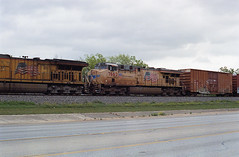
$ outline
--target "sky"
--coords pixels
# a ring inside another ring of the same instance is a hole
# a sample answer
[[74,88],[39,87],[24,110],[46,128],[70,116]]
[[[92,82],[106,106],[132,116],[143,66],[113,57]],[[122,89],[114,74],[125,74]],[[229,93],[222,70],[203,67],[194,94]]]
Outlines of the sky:
[[16,57],[23,56],[36,57],[52,59],[53,58],[78,60],[85,57],[85,55],[100,53],[106,57],[113,56],[120,54],[128,54],[142,60],[152,67],[160,67],[172,69],[183,69],[192,68],[218,71],[220,67],[226,66],[230,68],[239,68],[239,0],[0,0],[0,54],[9,54]]

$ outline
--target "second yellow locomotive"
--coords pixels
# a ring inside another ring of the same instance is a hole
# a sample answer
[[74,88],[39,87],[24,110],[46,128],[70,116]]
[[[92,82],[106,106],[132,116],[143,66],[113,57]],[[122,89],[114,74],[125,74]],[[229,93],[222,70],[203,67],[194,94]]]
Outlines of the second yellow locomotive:
[[43,60],[39,58],[30,59],[26,56],[21,57],[17,58],[18,57],[13,57],[7,54],[0,54],[0,93],[35,93],[58,94],[72,94],[77,95],[82,93],[83,91],[84,84],[82,80],[82,68],[88,66],[88,64],[84,62],[79,61],[56,59],[47,59]]
[[135,66],[123,65],[114,64],[110,63],[100,63],[96,65],[95,69],[90,70],[87,78],[89,93],[95,94],[106,95],[124,95],[133,94],[156,95],[171,95],[169,96],[178,95],[183,95],[182,87],[180,84],[180,76],[181,72],[180,71],[158,68],[159,69],[152,68],[148,68],[148,69]]

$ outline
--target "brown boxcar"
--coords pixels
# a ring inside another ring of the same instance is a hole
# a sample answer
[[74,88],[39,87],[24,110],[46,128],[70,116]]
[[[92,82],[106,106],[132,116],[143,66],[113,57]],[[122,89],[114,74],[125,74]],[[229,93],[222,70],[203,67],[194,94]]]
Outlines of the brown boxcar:
[[24,56],[21,58],[12,57],[12,56],[4,54],[0,54],[0,93],[44,93],[61,94],[65,93],[70,94],[75,93],[73,94],[78,94],[82,92],[82,88],[84,87],[84,83],[82,82],[82,78],[81,71],[82,73],[82,68],[88,65],[87,63],[79,61],[66,60],[58,59],[48,59],[42,60],[39,58],[28,59],[28,57]]
[[233,94],[234,96],[238,96],[239,94],[239,74],[235,75],[234,74],[232,81],[233,90]]
[[181,70],[184,73],[180,75],[180,77],[181,83],[184,88],[187,95],[196,95],[200,93],[201,94],[207,94],[226,95],[231,95],[232,93],[232,74],[219,72],[203,70],[191,69],[185,69]]

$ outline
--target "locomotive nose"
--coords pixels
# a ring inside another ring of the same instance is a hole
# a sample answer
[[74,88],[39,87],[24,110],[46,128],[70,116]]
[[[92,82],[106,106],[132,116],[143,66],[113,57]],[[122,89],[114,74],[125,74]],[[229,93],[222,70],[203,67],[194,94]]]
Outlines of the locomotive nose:
[[88,78],[90,82],[94,81],[97,77],[99,77],[97,70],[93,69],[91,70],[90,70],[88,74]]

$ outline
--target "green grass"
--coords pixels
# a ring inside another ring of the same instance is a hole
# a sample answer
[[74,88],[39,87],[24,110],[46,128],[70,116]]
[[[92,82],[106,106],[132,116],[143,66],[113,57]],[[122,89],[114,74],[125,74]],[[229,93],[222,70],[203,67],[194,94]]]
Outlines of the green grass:
[[208,109],[214,109],[235,108],[239,108],[239,101],[218,101],[198,102],[177,102],[161,103],[153,102],[149,103],[145,102],[132,103],[108,104],[103,103],[99,101],[91,102],[87,102],[79,104],[75,103],[71,104],[52,104],[48,103],[42,104],[38,104],[30,102],[11,101],[9,102],[0,102],[0,115],[7,115],[30,114],[53,114],[70,113],[74,113],[109,112],[125,112],[148,111],[152,111],[175,110],[185,110]]

